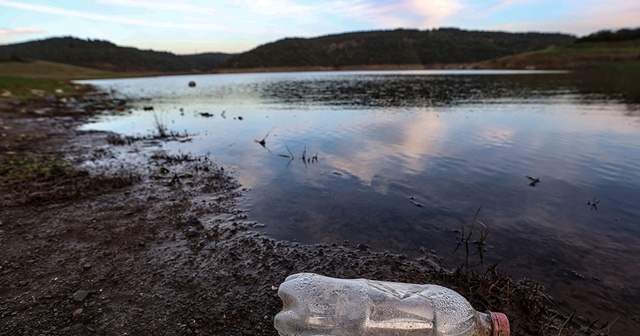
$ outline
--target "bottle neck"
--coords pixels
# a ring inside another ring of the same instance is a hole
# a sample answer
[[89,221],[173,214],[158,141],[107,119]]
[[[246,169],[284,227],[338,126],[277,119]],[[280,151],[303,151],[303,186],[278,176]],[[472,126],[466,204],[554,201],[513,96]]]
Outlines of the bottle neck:
[[473,336],[509,336],[510,332],[510,326],[507,318],[505,314],[499,313],[489,312],[485,313],[477,312],[476,315],[476,330]]
[[476,312],[475,317],[476,327],[473,336],[493,336],[492,332],[493,328],[492,319],[490,315],[486,313]]

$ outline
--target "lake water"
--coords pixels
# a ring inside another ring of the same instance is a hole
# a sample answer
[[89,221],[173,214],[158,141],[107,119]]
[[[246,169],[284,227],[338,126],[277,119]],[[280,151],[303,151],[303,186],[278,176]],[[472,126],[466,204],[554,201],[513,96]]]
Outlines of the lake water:
[[[481,258],[455,249],[462,230],[468,234],[474,215],[489,229],[482,261],[486,263],[500,262],[500,268],[516,278],[528,277],[545,286],[562,307],[569,307],[590,321],[618,319],[616,329],[628,331],[640,328],[640,154],[640,105],[605,87],[587,86],[578,78],[567,73],[484,71],[408,71],[400,72],[327,72],[203,75],[92,81],[88,82],[131,100],[133,113],[99,118],[85,129],[107,130],[129,135],[146,135],[154,131],[156,118],[172,131],[191,134],[191,143],[167,142],[162,145],[167,151],[213,156],[221,165],[231,168],[248,191],[244,205],[251,219],[265,224],[264,233],[275,238],[309,243],[366,244],[374,251],[386,250],[414,257],[429,254],[439,257],[444,267],[455,268],[468,261],[473,268]],[[475,230],[471,240],[479,238],[480,230]],[[198,85],[192,88],[186,84],[193,79]],[[153,112],[142,110],[147,105],[155,107]]]

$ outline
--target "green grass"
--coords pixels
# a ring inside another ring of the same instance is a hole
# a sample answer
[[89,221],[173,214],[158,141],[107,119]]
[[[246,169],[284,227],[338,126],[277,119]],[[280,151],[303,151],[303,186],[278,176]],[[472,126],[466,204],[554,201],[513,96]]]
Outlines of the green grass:
[[608,62],[600,64],[596,69],[600,70],[613,71],[618,72],[618,75],[629,76],[635,76],[636,80],[640,74],[640,61],[636,62]]
[[70,165],[66,161],[59,159],[50,160],[33,157],[24,157],[10,158],[0,164],[0,186],[7,184],[23,183],[29,181],[48,181],[57,175],[61,174],[63,175],[68,173]]
[[8,91],[11,95],[8,97],[3,97],[1,98],[24,99],[29,99],[44,96],[66,96],[73,95],[78,93],[79,87],[65,80],[46,78],[5,77],[0,77],[0,93]]
[[529,56],[542,55],[549,56],[578,55],[586,55],[584,56],[595,55],[599,56],[606,55],[632,57],[640,53],[640,47],[626,47],[620,48],[601,46],[589,46],[571,45],[573,46],[556,47],[528,53]]
[[70,80],[79,79],[90,79],[131,77],[145,75],[140,73],[120,73],[87,68],[57,63],[41,61],[34,61],[32,62],[0,62],[0,94],[10,92],[10,96],[6,97],[0,96],[0,100],[4,98],[19,99],[29,99],[52,95],[59,96],[65,96],[77,94],[81,87],[70,83]]
[[38,78],[48,78],[65,80],[78,79],[105,78],[122,77],[126,74],[87,68],[57,63],[41,61],[34,61],[32,62],[0,62],[0,77],[15,77]]
[[72,85],[69,80],[82,79],[118,78],[142,76],[146,74],[140,73],[121,73],[81,67],[64,64],[42,61],[34,61],[32,62],[0,62],[0,94],[5,90],[11,92],[11,98],[23,99],[36,98],[40,95],[32,90],[39,90],[44,91],[44,95],[71,95],[77,92],[78,85]]
[[587,43],[578,43],[567,46],[555,47],[520,54],[508,56],[485,62],[484,67],[507,68],[524,68],[547,69],[577,70],[582,69],[612,68],[627,70],[634,70],[640,68],[640,39],[635,41]]

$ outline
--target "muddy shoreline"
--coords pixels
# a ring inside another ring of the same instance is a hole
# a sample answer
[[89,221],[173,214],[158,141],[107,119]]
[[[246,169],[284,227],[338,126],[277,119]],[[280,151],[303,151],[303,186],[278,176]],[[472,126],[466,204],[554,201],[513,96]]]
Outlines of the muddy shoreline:
[[[491,266],[481,275],[462,269],[452,271],[440,270],[432,260],[370,251],[365,245],[354,248],[342,244],[302,245],[294,242],[276,241],[253,230],[257,225],[237,206],[244,190],[224,167],[206,157],[177,157],[159,150],[158,142],[171,140],[151,137],[134,141],[113,141],[118,137],[110,133],[79,131],[78,127],[98,113],[116,113],[124,109],[125,102],[111,101],[107,96],[91,94],[75,98],[73,104],[54,99],[27,102],[3,101],[0,107],[0,163],[6,174],[0,185],[0,247],[3,252],[0,262],[0,335],[277,335],[272,319],[282,307],[275,288],[291,273],[314,272],[330,276],[421,283],[436,283],[455,289],[469,299],[477,310],[502,311],[510,317],[513,335],[541,335],[552,334],[573,335],[592,334],[603,325],[590,326],[576,317],[564,325],[569,315],[553,310],[553,303],[541,287],[528,280],[515,281]],[[46,168],[58,159],[60,164],[51,176],[20,179],[20,171],[8,169],[9,164]]]

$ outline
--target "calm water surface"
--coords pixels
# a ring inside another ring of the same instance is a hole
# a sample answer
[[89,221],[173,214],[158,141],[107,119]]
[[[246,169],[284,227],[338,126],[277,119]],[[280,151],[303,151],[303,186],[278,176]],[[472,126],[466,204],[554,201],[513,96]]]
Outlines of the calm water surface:
[[[245,204],[251,219],[266,224],[264,231],[271,237],[309,243],[368,244],[372,250],[403,253],[413,257],[428,254],[440,257],[445,267],[457,267],[465,261],[464,253],[456,251],[458,230],[468,229],[476,211],[482,206],[478,219],[490,229],[484,259],[485,264],[500,261],[500,267],[517,278],[528,277],[544,285],[554,298],[589,319],[612,320],[618,316],[617,329],[626,331],[640,328],[640,106],[615,95],[585,88],[570,74],[533,72],[416,71],[412,72],[340,72],[208,75],[90,81],[95,85],[130,99],[135,104],[131,114],[103,117],[84,128],[142,136],[154,131],[154,114],[173,131],[192,134],[193,142],[162,144],[167,150],[198,155],[210,154],[226,167],[233,167],[239,180],[249,190]],[[154,112],[142,111],[144,105],[154,106]],[[527,176],[541,180],[534,187]],[[192,79],[198,84],[194,89],[186,85]],[[479,264],[477,254],[468,261]],[[266,147],[256,143],[264,138]],[[283,157],[292,153],[294,160]],[[203,118],[202,112],[214,114]]]

